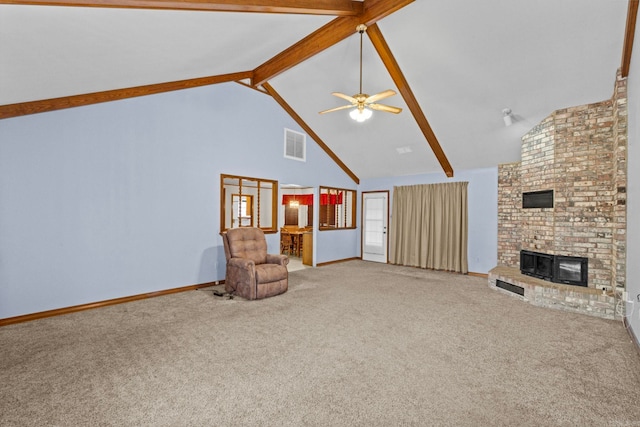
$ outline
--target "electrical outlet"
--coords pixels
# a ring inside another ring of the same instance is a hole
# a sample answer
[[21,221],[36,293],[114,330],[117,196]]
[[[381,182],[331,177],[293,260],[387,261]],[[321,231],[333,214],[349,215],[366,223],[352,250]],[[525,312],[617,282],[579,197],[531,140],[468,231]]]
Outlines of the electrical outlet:
[[[640,299],[640,294],[638,294],[635,301],[632,297],[626,300],[626,304],[626,316],[630,319],[634,319],[640,320],[640,303],[639,305]],[[638,301],[637,303],[636,300]]]

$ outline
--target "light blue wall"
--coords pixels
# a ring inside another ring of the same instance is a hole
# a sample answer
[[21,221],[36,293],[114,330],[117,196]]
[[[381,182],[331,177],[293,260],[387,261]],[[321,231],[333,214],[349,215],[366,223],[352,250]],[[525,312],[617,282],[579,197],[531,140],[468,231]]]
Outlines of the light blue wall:
[[[394,186],[451,181],[441,173],[365,180],[358,187],[314,142],[307,138],[307,163],[283,158],[283,127],[303,132],[270,97],[239,85],[230,83],[4,120],[0,120],[0,319],[8,317],[224,279],[224,255],[219,234],[219,175],[223,173],[265,178],[317,188],[321,185],[358,190],[358,202],[362,191],[393,190]],[[496,265],[497,243],[497,168],[457,171],[454,180],[469,181],[469,271],[485,273]],[[360,228],[349,230],[316,232],[314,245],[317,264],[360,256]],[[278,251],[278,235],[268,235],[269,251]]]
[[[640,340],[640,224],[638,220],[640,216],[640,91],[640,47],[637,47],[632,57],[629,76],[627,81],[628,99],[628,165],[627,202],[627,280],[626,285],[628,294],[627,313],[627,319],[636,337]],[[635,40],[640,42],[640,26],[636,26]]]
[[497,249],[498,221],[497,204],[498,176],[497,167],[462,171],[455,171],[454,178],[448,179],[443,173],[439,173],[363,180],[359,189],[365,191],[390,190],[390,204],[392,203],[394,186],[441,183],[446,182],[465,181],[469,182],[468,193],[468,229],[469,233],[468,246],[468,266],[470,272],[485,274],[497,265]]
[[[225,262],[219,230],[219,177],[221,173],[273,179],[283,183],[297,183],[315,187],[322,185],[356,189],[356,185],[314,142],[307,138],[307,163],[283,158],[284,127],[302,132],[295,122],[268,96],[240,85],[229,83],[10,119],[0,120],[0,319],[9,317],[223,279]],[[318,262],[358,256],[359,248],[351,232],[319,233],[316,240]],[[278,252],[278,234],[268,235],[269,250]]]

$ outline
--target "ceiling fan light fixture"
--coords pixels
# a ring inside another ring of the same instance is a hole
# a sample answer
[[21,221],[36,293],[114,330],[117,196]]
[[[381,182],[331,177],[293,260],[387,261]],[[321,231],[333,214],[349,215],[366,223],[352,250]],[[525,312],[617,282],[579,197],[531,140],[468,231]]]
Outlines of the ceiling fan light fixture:
[[349,114],[352,119],[358,122],[363,122],[370,118],[372,116],[372,112],[371,110],[367,108],[362,108],[364,109],[353,109]]
[[356,29],[360,35],[360,60],[359,93],[352,96],[339,92],[332,92],[333,95],[348,101],[351,105],[345,105],[321,111],[318,114],[323,114],[350,108],[356,108],[350,112],[350,117],[357,122],[364,122],[372,116],[372,110],[381,111],[396,114],[398,114],[403,110],[400,108],[377,103],[377,101],[387,98],[396,94],[396,92],[390,89],[373,95],[363,94],[362,85],[362,64],[363,34],[367,28],[365,24],[359,24]]

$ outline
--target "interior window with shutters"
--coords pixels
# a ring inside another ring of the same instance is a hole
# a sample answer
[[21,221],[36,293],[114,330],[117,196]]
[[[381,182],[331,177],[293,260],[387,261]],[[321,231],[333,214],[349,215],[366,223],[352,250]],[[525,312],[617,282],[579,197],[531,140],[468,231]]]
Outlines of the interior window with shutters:
[[231,228],[246,227],[259,227],[266,233],[277,233],[277,204],[278,182],[273,180],[221,174],[220,183],[220,230],[224,231]]
[[352,229],[356,227],[356,191],[345,189],[326,187],[320,187],[319,225],[319,230]]
[[306,135],[289,129],[285,128],[284,143],[284,157],[287,158],[302,161],[306,161]]

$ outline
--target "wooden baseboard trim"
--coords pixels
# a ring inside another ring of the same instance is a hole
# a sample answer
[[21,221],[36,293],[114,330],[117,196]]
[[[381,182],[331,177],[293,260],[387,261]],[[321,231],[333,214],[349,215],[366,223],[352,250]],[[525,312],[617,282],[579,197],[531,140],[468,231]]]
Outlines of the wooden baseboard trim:
[[470,272],[466,273],[470,276],[479,277],[483,278],[488,279],[488,274],[482,273]]
[[635,334],[631,326],[628,322],[626,317],[627,316],[623,317],[623,322],[624,326],[627,331],[639,354],[640,354],[640,341],[638,338]]
[[423,270],[427,270],[441,272],[456,274],[460,274],[483,278],[488,279],[489,275],[484,273],[471,272],[463,273],[455,271],[429,268],[425,268],[417,266],[409,266],[401,264],[388,263],[391,265],[406,267],[410,267]]
[[44,318],[67,314],[113,305],[125,303],[149,298],[183,292],[216,285],[223,284],[224,280],[215,282],[211,282],[164,290],[129,296],[91,303],[40,312],[24,315],[8,318],[0,319],[0,327]]
[[353,258],[348,258],[337,260],[320,263],[318,263],[317,262],[316,267],[320,267],[338,263],[340,263],[355,260],[361,260],[361,258],[359,257],[351,257]]

